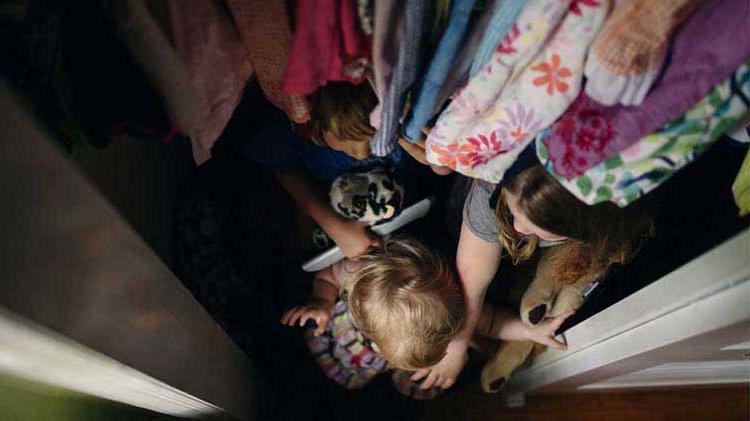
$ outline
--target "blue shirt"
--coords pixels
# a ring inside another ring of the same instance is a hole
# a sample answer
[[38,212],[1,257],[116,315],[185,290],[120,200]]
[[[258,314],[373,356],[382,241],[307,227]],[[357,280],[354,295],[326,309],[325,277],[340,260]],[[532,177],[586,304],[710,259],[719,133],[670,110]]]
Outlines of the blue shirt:
[[299,168],[304,168],[321,183],[329,184],[337,177],[347,171],[361,167],[368,167],[379,164],[383,165],[396,166],[401,162],[402,150],[398,147],[385,157],[370,157],[364,160],[357,160],[342,152],[334,150],[326,146],[319,146],[301,137],[294,132],[291,125],[281,113],[273,113],[267,121],[251,138],[244,148],[244,154],[254,161],[274,171],[287,171]]
[[458,52],[468,28],[475,0],[455,0],[452,6],[450,18],[426,72],[423,76],[418,87],[415,91],[415,97],[414,104],[402,132],[409,141],[416,143],[422,135],[422,129],[443,104],[437,104],[441,89],[451,69],[454,58]]

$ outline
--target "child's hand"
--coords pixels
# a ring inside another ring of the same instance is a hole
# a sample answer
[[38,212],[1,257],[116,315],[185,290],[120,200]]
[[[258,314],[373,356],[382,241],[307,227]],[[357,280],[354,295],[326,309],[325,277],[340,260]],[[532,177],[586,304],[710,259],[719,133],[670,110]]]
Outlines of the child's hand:
[[413,143],[409,141],[404,137],[400,137],[398,141],[399,145],[416,160],[422,164],[426,165],[430,165],[426,158],[426,154],[425,149],[424,140],[421,139],[416,142],[418,143]]
[[545,319],[536,325],[528,327],[528,340],[557,349],[563,350],[567,349],[567,345],[555,339],[555,332],[570,315],[574,314],[574,311],[569,311],[567,312],[555,317]]
[[448,346],[445,356],[434,366],[416,371],[411,377],[411,381],[416,382],[421,381],[420,390],[426,390],[435,387],[440,387],[444,389],[450,388],[455,382],[465,365],[468,359],[468,355],[466,351],[466,347],[452,341]]
[[318,336],[325,332],[328,323],[331,317],[332,303],[321,299],[312,298],[309,303],[303,306],[299,306],[291,309],[284,314],[281,319],[281,323],[290,327],[295,325],[299,320],[299,326],[304,326],[308,320],[314,320],[317,325],[314,331],[314,335]]
[[377,238],[372,236],[367,230],[367,225],[361,222],[352,220],[347,220],[339,225],[336,231],[330,234],[332,239],[348,259],[354,259],[363,254],[372,247],[377,246],[381,241]]
[[439,175],[446,175],[452,172],[450,168],[442,166],[433,165],[428,162],[426,158],[426,147],[424,138],[420,139],[415,143],[412,143],[403,137],[400,137],[398,142],[404,150],[416,160],[422,164],[430,166],[435,173]]

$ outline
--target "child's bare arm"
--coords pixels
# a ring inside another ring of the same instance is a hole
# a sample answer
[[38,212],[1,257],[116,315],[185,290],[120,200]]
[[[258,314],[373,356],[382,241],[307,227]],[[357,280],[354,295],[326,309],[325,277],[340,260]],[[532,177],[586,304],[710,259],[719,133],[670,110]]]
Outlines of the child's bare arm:
[[[408,140],[404,137],[400,137],[398,142],[404,150],[416,160],[422,164],[430,166],[433,171],[434,172],[439,175],[446,175],[453,172],[450,168],[431,164],[427,161],[426,154],[425,138],[422,138],[413,143]],[[426,136],[429,134],[430,128],[426,128],[422,130]]]
[[463,288],[466,308],[466,314],[463,330],[450,343],[445,357],[436,365],[426,369],[418,370],[412,378],[413,382],[426,377],[420,388],[425,389],[435,386],[446,388],[451,387],[462,370],[467,358],[467,349],[478,320],[481,314],[485,293],[499,266],[501,251],[499,243],[489,243],[472,232],[465,220],[462,225],[456,260],[458,275]]
[[276,179],[285,191],[290,195],[300,208],[316,222],[321,228],[340,248],[347,257],[354,258],[362,254],[379,241],[368,234],[366,225],[360,222],[346,219],[336,213],[328,202],[324,200],[324,196],[310,180],[309,175],[299,170],[288,172],[275,172]]
[[515,314],[504,308],[498,308],[493,310],[491,306],[485,305],[475,331],[484,336],[502,340],[515,341],[532,341],[558,349],[565,349],[567,345],[554,339],[555,332],[562,324],[574,312],[569,312],[552,318],[546,319],[535,325],[527,325]]
[[312,291],[311,298],[318,299],[328,302],[332,305],[334,304],[339,293],[340,287],[341,286],[339,280],[334,276],[332,267],[328,267],[316,273]]
[[305,305],[295,307],[285,313],[281,319],[281,323],[288,326],[294,326],[298,321],[300,326],[304,326],[308,320],[314,320],[317,324],[314,333],[317,337],[324,332],[330,319],[332,308],[336,300],[340,286],[330,267],[316,273],[310,298]]

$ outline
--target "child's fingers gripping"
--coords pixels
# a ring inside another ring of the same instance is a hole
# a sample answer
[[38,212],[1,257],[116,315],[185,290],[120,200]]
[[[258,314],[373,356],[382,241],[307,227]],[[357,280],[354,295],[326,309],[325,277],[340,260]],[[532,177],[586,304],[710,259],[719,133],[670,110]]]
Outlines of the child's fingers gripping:
[[436,387],[445,388],[445,384],[447,384],[448,380],[448,378],[444,375],[438,375],[433,387]]
[[550,336],[549,337],[545,337],[543,341],[542,340],[543,344],[555,349],[561,350],[565,350],[567,349],[567,345],[563,342],[556,340],[554,337]]
[[291,321],[296,313],[297,312],[297,308],[295,308],[291,310],[287,312],[287,313],[285,316],[284,324],[288,326],[292,325],[291,324]]
[[439,387],[441,386],[444,379],[443,379],[442,375],[438,374],[435,374],[434,380],[431,385],[425,385],[426,381],[424,382],[420,385],[420,389],[424,390],[435,387]]
[[439,375],[436,370],[431,370],[430,373],[420,386],[421,391],[422,390],[426,390],[434,386],[438,379],[439,379]]
[[327,318],[323,317],[315,317],[316,327],[314,333],[315,336],[319,336],[323,334],[324,333],[327,326]]
[[308,320],[313,319],[315,318],[315,314],[316,310],[313,308],[309,308],[309,307],[304,309],[304,311],[300,314],[299,325],[300,327],[305,326]]
[[416,371],[410,378],[411,381],[416,382],[424,378],[430,373],[430,368],[425,368],[427,369],[421,369]]
[[283,312],[285,313],[281,316],[280,321],[282,325],[286,325],[287,321],[288,318],[291,311],[292,310],[287,310],[289,311]]
[[305,307],[298,307],[294,309],[288,321],[287,325],[291,327],[294,326],[304,312],[305,311]]
[[418,144],[414,144],[402,137],[399,139],[399,143],[406,152],[419,162],[425,165],[428,165],[426,158],[424,147],[424,140],[420,140]]
[[555,332],[565,321],[566,320],[576,312],[571,310],[564,313],[553,318],[552,321],[552,327]]
[[316,320],[317,325],[318,325],[316,329],[316,336],[318,336],[324,333],[326,329],[331,318],[330,319],[330,314],[321,314]]
[[281,318],[281,323],[284,325],[289,325],[289,322],[292,317],[298,309],[298,307],[294,307],[283,314]]
[[299,319],[298,321],[298,325],[300,326],[304,326],[308,319],[310,318],[309,311],[301,314]]

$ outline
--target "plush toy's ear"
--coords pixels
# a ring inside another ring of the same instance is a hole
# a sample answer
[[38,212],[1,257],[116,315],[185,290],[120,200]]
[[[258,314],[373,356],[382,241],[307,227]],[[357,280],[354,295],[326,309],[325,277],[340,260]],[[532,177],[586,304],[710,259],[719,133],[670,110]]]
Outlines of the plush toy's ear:
[[385,208],[385,213],[382,218],[383,219],[388,219],[392,217],[393,217],[396,212],[396,210],[394,206],[390,205],[386,205]]

